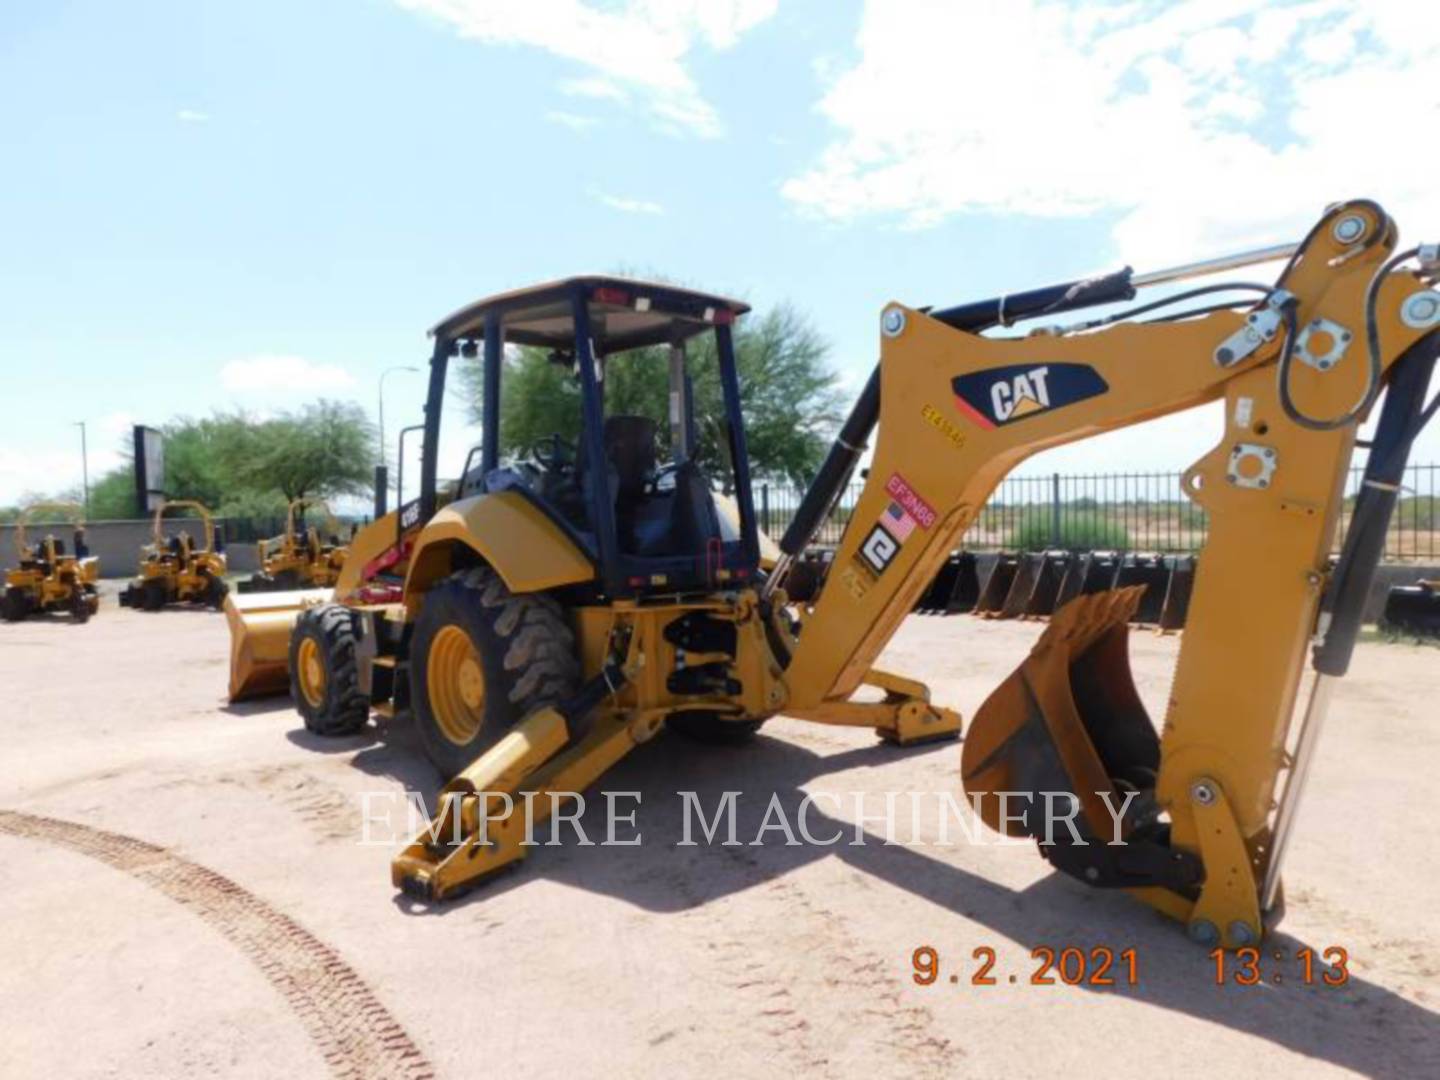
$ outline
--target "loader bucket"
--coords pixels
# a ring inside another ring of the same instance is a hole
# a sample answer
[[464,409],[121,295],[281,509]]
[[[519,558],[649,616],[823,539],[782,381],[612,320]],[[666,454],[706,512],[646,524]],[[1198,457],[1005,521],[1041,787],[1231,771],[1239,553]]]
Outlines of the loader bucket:
[[1440,636],[1440,582],[1423,581],[1413,586],[1396,586],[1389,589],[1381,622],[1382,628],[1393,632],[1413,634],[1419,636]]
[[305,607],[331,600],[332,589],[313,589],[283,592],[256,593],[241,595],[232,592],[226,598],[224,608],[231,636],[229,698],[231,702],[257,697],[289,692],[288,658],[290,638],[297,617]]
[[1123,789],[1152,789],[1159,764],[1159,740],[1132,681],[1127,652],[1128,624],[1146,588],[1140,586],[1079,596],[1057,610],[1027,658],[980,707],[968,731],[962,754],[962,777],[967,794],[987,826],[1011,836],[1045,837],[1047,808],[1064,815],[1072,792],[1082,812],[1075,825],[1081,835],[1110,838],[1114,825],[1104,797],[1117,812],[1124,804]]

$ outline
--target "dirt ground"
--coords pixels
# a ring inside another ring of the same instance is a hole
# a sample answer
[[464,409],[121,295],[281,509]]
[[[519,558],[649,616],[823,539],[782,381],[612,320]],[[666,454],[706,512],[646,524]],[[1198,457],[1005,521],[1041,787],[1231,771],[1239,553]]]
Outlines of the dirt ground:
[[[387,877],[408,789],[432,797],[438,782],[404,721],[331,742],[308,736],[285,699],[226,707],[227,629],[214,612],[122,612],[108,595],[102,615],[80,628],[61,619],[0,626],[0,681],[6,702],[0,768],[0,1077],[545,1076],[1070,1076],[1329,1075],[1440,1076],[1440,878],[1425,848],[1428,779],[1440,772],[1440,650],[1366,643],[1337,697],[1287,871],[1289,916],[1267,947],[1262,986],[1215,985],[1213,962],[1175,926],[1125,897],[1092,891],[1050,872],[1031,848],[940,840],[935,810],[923,812],[915,843],[884,846],[874,824],[865,846],[789,846],[772,830],[762,846],[682,845],[681,791],[695,791],[708,814],[735,789],[739,840],[752,840],[775,793],[794,824],[804,794],[833,793],[808,820],[813,836],[854,827],[853,791],[869,791],[877,814],[887,792],[957,792],[958,745],[897,751],[864,732],[776,720],[749,746],[719,751],[664,737],[640,748],[605,780],[607,790],[639,792],[639,846],[540,846],[521,866],[454,905],[426,910],[397,897]],[[938,699],[971,714],[1034,640],[1036,625],[915,617],[900,631],[885,666],[930,680]],[[1033,948],[1135,949],[1138,983],[1107,988],[1030,984]],[[1141,692],[1158,715],[1178,641],[1140,632],[1131,648]],[[1346,948],[1352,977],[1346,986],[1301,985],[1297,948]],[[930,987],[913,982],[912,951],[925,944],[938,951],[942,976]],[[994,949],[996,986],[970,985],[977,947]],[[605,834],[604,801],[595,797],[582,823],[593,840]]]

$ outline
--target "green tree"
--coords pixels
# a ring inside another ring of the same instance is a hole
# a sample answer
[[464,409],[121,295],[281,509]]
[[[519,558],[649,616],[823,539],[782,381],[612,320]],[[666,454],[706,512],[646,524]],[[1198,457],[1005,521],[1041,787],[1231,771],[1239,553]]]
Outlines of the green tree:
[[[280,516],[291,499],[306,495],[322,497],[365,492],[371,485],[374,461],[373,430],[360,406],[322,399],[295,412],[260,421],[240,411],[200,419],[178,417],[165,424],[165,491],[170,498],[199,500],[223,517]],[[89,517],[94,520],[141,517],[134,493],[134,466],[126,446],[121,453],[128,460],[99,477],[91,486]]]
[[1061,515],[1059,537],[1052,536],[1053,520],[1050,506],[1029,506],[1023,511],[1020,520],[1012,531],[1007,546],[1023,551],[1040,551],[1050,547],[1058,540],[1059,547],[1072,550],[1125,549],[1130,548],[1130,537],[1122,524],[1096,511],[1067,512]]
[[302,496],[330,496],[362,493],[371,487],[375,460],[375,434],[363,409],[356,404],[323,399],[304,408],[299,414],[287,413],[252,428],[245,436],[228,445],[229,452],[240,456],[228,458],[228,473],[240,482],[235,486],[253,491],[279,491],[288,501]]
[[128,462],[105,473],[91,485],[89,518],[96,521],[129,519],[139,516],[139,510],[136,505],[133,463]]
[[[791,306],[782,304],[762,315],[749,315],[736,323],[734,342],[748,449],[753,476],[805,484],[818,468],[842,413],[835,375],[827,362],[828,346],[808,320]],[[501,436],[504,454],[516,453],[557,433],[572,441],[579,437],[581,413],[579,383],[570,365],[554,363],[545,349],[524,348],[507,353],[502,381]],[[667,349],[637,349],[606,358],[605,393],[607,415],[633,413],[663,420],[668,414]],[[687,343],[687,353],[694,394],[698,462],[715,477],[728,474],[723,398],[714,336],[705,333]],[[460,384],[475,424],[481,418],[481,363],[476,359],[462,362]],[[660,424],[661,449],[669,450],[669,426]]]

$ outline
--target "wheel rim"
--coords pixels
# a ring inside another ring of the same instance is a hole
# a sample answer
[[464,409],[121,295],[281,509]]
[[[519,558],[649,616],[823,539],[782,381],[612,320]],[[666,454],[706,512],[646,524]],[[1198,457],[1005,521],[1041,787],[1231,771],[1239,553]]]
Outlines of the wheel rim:
[[431,644],[426,663],[427,698],[437,727],[446,739],[457,745],[467,745],[477,736],[484,722],[485,680],[479,656],[468,634],[459,626],[449,625],[438,630]]
[[306,637],[300,641],[297,657],[297,673],[300,691],[310,706],[317,708],[323,704],[327,679],[323,661],[318,644],[312,638]]

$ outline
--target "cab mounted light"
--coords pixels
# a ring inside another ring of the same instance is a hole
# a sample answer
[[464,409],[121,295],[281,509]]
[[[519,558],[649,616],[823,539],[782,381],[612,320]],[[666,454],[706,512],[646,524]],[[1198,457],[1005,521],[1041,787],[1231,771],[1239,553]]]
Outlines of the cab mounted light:
[[612,287],[602,286],[594,289],[592,293],[593,302],[620,306],[629,306],[631,298],[628,292]]

